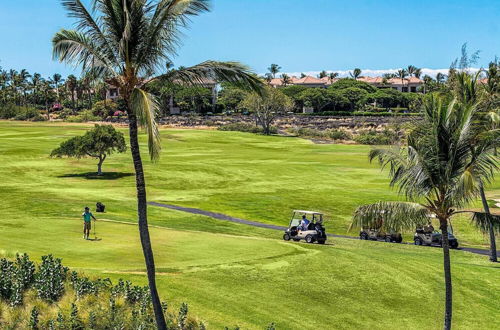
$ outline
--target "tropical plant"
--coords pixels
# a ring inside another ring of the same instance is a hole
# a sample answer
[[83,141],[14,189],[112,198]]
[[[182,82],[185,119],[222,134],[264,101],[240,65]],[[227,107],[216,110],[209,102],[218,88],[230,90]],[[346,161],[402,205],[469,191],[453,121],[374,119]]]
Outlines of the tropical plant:
[[119,90],[125,104],[129,122],[130,145],[136,177],[136,185],[138,205],[138,224],[156,322],[159,329],[167,329],[156,285],[154,257],[148,228],[147,213],[146,185],[138,138],[138,124],[146,129],[148,136],[148,149],[152,160],[158,160],[160,152],[160,135],[157,122],[158,104],[155,97],[147,92],[147,83],[156,79],[167,81],[179,81],[194,85],[202,83],[207,79],[230,82],[256,90],[260,90],[262,83],[257,77],[251,74],[247,67],[235,62],[223,62],[209,61],[190,67],[171,70],[160,76],[156,75],[159,70],[164,69],[164,65],[175,53],[181,37],[180,29],[186,26],[192,17],[209,10],[209,0],[125,0],[121,1],[105,0],[93,0],[93,12],[89,11],[80,0],[62,0],[63,4],[70,16],[77,20],[76,30],[60,30],[53,38],[53,54],[55,58],[68,63],[81,65],[84,73],[91,73],[98,78],[107,77],[110,84]]
[[389,167],[390,185],[399,187],[399,191],[406,196],[409,202],[382,202],[362,206],[357,209],[353,218],[353,226],[373,226],[375,221],[382,220],[382,227],[389,230],[413,229],[429,221],[431,216],[435,216],[439,222],[443,240],[442,244],[445,285],[445,302],[444,329],[451,329],[452,319],[452,284],[448,232],[449,220],[477,196],[479,191],[478,181],[471,178],[470,172],[473,168],[478,177],[489,178],[492,172],[492,165],[489,157],[476,157],[470,147],[476,138],[471,125],[476,108],[472,105],[460,103],[455,100],[448,102],[445,98],[430,94],[423,106],[423,121],[408,135],[408,147],[397,149],[375,149],[370,152],[370,160],[377,160],[383,168]]
[[66,80],[66,84],[69,91],[71,95],[72,106],[72,110],[75,111],[76,109],[76,105],[75,101],[76,95],[76,90],[78,82],[77,78],[73,75],[69,75]]
[[361,76],[362,70],[358,68],[356,68],[351,72],[349,72],[350,77],[356,80]]
[[328,73],[324,70],[323,70],[318,74],[318,78],[321,78],[319,79],[327,77]]
[[335,79],[337,79],[339,75],[339,73],[337,72],[331,72],[328,76],[330,83],[333,83]]
[[[496,148],[498,147],[499,137],[497,133],[497,125],[500,121],[497,114],[498,110],[495,105],[499,90],[495,86],[494,81],[498,79],[495,65],[491,65],[488,74],[493,83],[488,83],[480,89],[478,82],[480,72],[472,75],[464,71],[459,72],[455,74],[455,86],[454,93],[459,102],[466,106],[476,106],[481,110],[487,112],[486,120],[480,115],[475,115],[474,127],[474,131],[476,135],[470,146],[475,159],[483,159],[490,162],[490,167],[486,168],[489,170],[497,170]],[[485,233],[489,233],[490,243],[490,260],[497,263],[497,257],[495,231],[498,231],[498,224],[494,221],[498,219],[491,215],[489,206],[483,186],[493,178],[493,173],[484,173],[484,168],[476,168],[471,166],[467,174],[477,182],[484,211],[484,215],[476,214],[473,219],[478,228]]]
[[396,72],[395,77],[401,79],[402,88],[402,92],[403,91],[405,80],[405,79],[408,75],[408,71],[407,73],[406,69],[400,69]]
[[288,75],[284,73],[284,74],[281,75],[281,81],[283,85],[283,86],[287,87],[286,86],[292,83],[291,79]]
[[275,78],[277,73],[279,73],[281,69],[281,67],[277,64],[271,64],[269,68],[268,69],[269,73],[271,74],[272,78]]
[[56,90],[57,99],[58,101],[60,100],[59,89],[59,84],[63,82],[65,80],[63,80],[61,75],[56,73],[50,79],[50,81],[54,86]]

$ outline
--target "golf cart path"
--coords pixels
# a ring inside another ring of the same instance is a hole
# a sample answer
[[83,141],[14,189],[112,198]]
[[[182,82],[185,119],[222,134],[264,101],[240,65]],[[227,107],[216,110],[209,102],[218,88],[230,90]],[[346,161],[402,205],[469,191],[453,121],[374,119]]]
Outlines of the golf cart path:
[[[188,213],[207,216],[218,220],[227,221],[268,229],[284,231],[287,227],[269,224],[253,221],[243,219],[234,217],[219,213],[193,208],[155,202],[148,202],[149,205],[154,206],[180,211]],[[466,247],[461,247],[457,250],[461,250],[477,254],[484,255],[489,255],[489,250],[485,249],[472,248]],[[331,237],[353,239],[358,239],[358,237],[348,236],[345,235],[327,234],[327,236]],[[411,244],[409,243],[403,243],[406,244]],[[497,252],[500,254],[500,251]]]

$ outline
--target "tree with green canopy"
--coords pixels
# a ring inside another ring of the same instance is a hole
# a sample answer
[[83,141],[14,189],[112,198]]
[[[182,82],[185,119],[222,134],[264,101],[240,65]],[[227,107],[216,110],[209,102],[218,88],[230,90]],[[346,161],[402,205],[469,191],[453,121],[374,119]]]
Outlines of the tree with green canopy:
[[247,97],[240,103],[240,107],[250,111],[254,114],[256,121],[263,129],[263,133],[267,135],[271,134],[271,126],[275,119],[281,114],[292,109],[294,105],[292,100],[278,89],[269,87],[267,87],[264,92],[260,94],[255,92],[251,93],[248,93]]
[[[472,147],[476,134],[471,126],[477,108],[472,103],[462,103],[455,99],[451,101],[443,97],[431,94],[423,104],[423,119],[408,136],[408,146],[401,148],[372,150],[369,155],[370,160],[377,160],[383,168],[389,168],[390,185],[398,187],[400,192],[406,196],[408,202],[382,202],[358,207],[354,214],[352,226],[361,227],[373,225],[381,219],[383,229],[398,231],[415,228],[429,222],[431,217],[435,216],[439,222],[443,240],[442,244],[445,288],[445,301],[444,330],[451,330],[452,318],[452,283],[448,231],[450,219],[471,202],[479,195],[479,183],[483,180],[491,179],[496,165],[487,154],[477,157]],[[498,141],[498,132],[491,131],[491,141]]]
[[280,72],[281,68],[278,64],[271,64],[269,68],[268,69],[269,72],[271,77],[274,78],[276,77],[276,74]]
[[122,153],[126,151],[126,145],[123,133],[116,131],[112,125],[97,125],[96,123],[95,127],[87,132],[82,136],[77,136],[69,139],[61,143],[59,147],[55,149],[51,152],[51,157],[72,157],[80,159],[81,158],[89,157],[98,159],[97,169],[97,175],[102,175],[102,165],[108,156],[115,152]]
[[207,61],[197,65],[165,71],[165,63],[172,62],[183,35],[181,30],[186,27],[193,17],[209,10],[210,0],[92,0],[92,10],[88,10],[81,0],[61,0],[70,17],[76,19],[76,30],[63,29],[55,34],[52,41],[54,59],[82,67],[84,73],[90,73],[97,78],[106,78],[111,85],[119,90],[127,111],[129,126],[130,146],[136,177],[136,182],[139,232],[145,261],[148,281],[157,327],[161,330],[166,329],[166,323],[156,285],[154,257],[148,228],[146,188],[143,165],[138,138],[138,125],[144,127],[147,133],[149,154],[152,160],[159,160],[161,145],[159,128],[157,123],[158,103],[155,97],[147,92],[147,84],[157,79],[167,82],[179,81],[185,84],[198,85],[209,79],[221,82],[227,81],[240,86],[259,91],[263,83],[252,74],[246,66],[236,62]]

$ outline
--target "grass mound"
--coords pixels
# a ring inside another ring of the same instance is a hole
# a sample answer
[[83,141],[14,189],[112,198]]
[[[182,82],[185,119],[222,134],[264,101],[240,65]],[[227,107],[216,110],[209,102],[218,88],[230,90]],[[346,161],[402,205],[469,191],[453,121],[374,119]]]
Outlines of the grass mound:
[[[109,278],[104,279],[98,278],[93,279],[81,275],[62,265],[61,259],[55,258],[51,255],[43,256],[41,262],[38,266],[25,254],[16,256],[15,260],[0,259],[0,328],[5,329],[69,329],[73,330],[84,329],[155,329],[154,318],[148,286],[135,286],[129,281],[120,280],[114,286]],[[167,303],[163,302],[163,308],[169,329],[206,329],[204,324],[188,316],[188,305],[183,303],[177,313],[170,313]]]

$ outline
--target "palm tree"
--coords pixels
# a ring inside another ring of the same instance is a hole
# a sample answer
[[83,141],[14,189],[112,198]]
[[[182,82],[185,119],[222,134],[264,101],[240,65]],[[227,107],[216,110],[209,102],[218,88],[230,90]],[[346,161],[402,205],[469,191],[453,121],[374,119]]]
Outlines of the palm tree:
[[436,81],[440,84],[444,82],[446,78],[446,75],[440,72],[439,71],[436,75]]
[[331,72],[328,76],[330,83],[333,83],[333,80],[338,79],[336,78],[340,75],[339,74],[338,72]]
[[63,81],[62,77],[61,75],[56,73],[51,78],[50,82],[55,86],[57,98],[57,101],[61,101],[59,99],[59,83],[62,83]]
[[40,74],[35,72],[31,78],[31,87],[33,91],[33,102],[34,104],[38,104],[38,90],[41,80],[42,79]]
[[327,73],[325,70],[323,70],[319,73],[318,78],[322,79],[321,78],[327,77],[328,74]]
[[352,78],[356,80],[361,76],[362,70],[358,68],[356,68],[351,72],[349,74],[351,77]]
[[72,110],[75,111],[76,111],[75,97],[75,94],[78,82],[77,78],[73,75],[69,75],[66,80],[66,85],[69,91],[70,91],[72,103]]
[[307,75],[305,73],[301,73],[300,76],[300,78],[305,78]]
[[291,83],[291,78],[286,74],[282,74],[281,77],[281,81],[283,85],[284,87],[285,85],[285,87]]
[[[499,120],[496,107],[498,99],[499,87],[494,81],[498,81],[498,74],[495,65],[490,65],[487,75],[490,81],[480,90],[477,81],[481,72],[471,75],[464,71],[456,73],[455,80],[455,88],[454,92],[458,100],[463,104],[476,106],[481,110],[488,113],[487,120],[476,116],[475,125],[476,137],[471,145],[471,149],[475,158],[491,159],[492,169],[497,169],[496,164],[496,157],[492,157],[496,152],[497,135],[490,132],[496,132]],[[484,210],[484,216],[477,215],[473,218],[478,228],[490,236],[490,260],[497,263],[497,257],[495,231],[495,224],[492,217],[486,197],[484,189],[484,184],[490,181],[484,182],[485,177],[488,181],[492,176],[483,175],[482,170],[484,169],[471,167],[468,174],[478,182],[480,196]]]
[[208,61],[189,67],[170,71],[162,75],[155,75],[176,52],[182,28],[186,27],[191,17],[209,10],[207,0],[124,0],[120,1],[106,0],[95,0],[92,13],[87,10],[80,0],[64,0],[63,4],[71,17],[77,19],[77,30],[60,30],[53,38],[53,57],[63,62],[81,65],[84,73],[89,73],[98,78],[107,77],[110,84],[119,89],[126,107],[129,123],[130,146],[136,177],[139,233],[146,266],[148,281],[157,325],[158,329],[167,329],[156,285],[154,257],[148,227],[146,189],[143,165],[138,138],[138,126],[144,127],[147,133],[149,154],[152,160],[158,160],[161,146],[159,127],[157,123],[158,105],[156,98],[147,91],[147,84],[156,80],[181,82],[192,85],[201,84],[208,79],[226,82],[260,91],[263,83],[244,66],[236,62],[224,62]]
[[439,222],[443,240],[442,244],[445,285],[445,304],[444,329],[451,329],[452,317],[452,284],[448,234],[448,225],[452,216],[462,211],[456,211],[464,207],[478,195],[479,189],[476,180],[471,179],[469,172],[471,168],[480,169],[475,173],[483,179],[491,178],[492,165],[488,157],[476,157],[470,147],[476,137],[471,125],[475,111],[474,105],[460,103],[455,100],[447,102],[444,98],[431,94],[424,103],[423,110],[424,119],[408,137],[408,147],[399,149],[375,149],[370,152],[370,160],[377,160],[383,168],[389,167],[390,185],[399,187],[400,192],[405,194],[409,202],[383,202],[359,207],[356,211],[353,220],[353,226],[373,226],[376,220],[381,220],[383,228],[390,230],[412,229],[429,221],[433,214]]
[[395,76],[396,78],[400,78],[401,80],[402,86],[402,90],[403,92],[404,83],[406,76],[407,78],[408,72],[404,69],[400,69],[396,72]]
[[409,77],[412,77],[416,71],[417,69],[418,68],[412,65],[409,65],[406,69],[407,74],[408,72]]
[[422,74],[422,69],[420,68],[416,68],[413,73],[414,77],[418,78],[419,80]]
[[278,64],[271,64],[269,68],[268,69],[269,72],[272,76],[274,79],[276,76],[276,74],[280,72],[281,68]]

